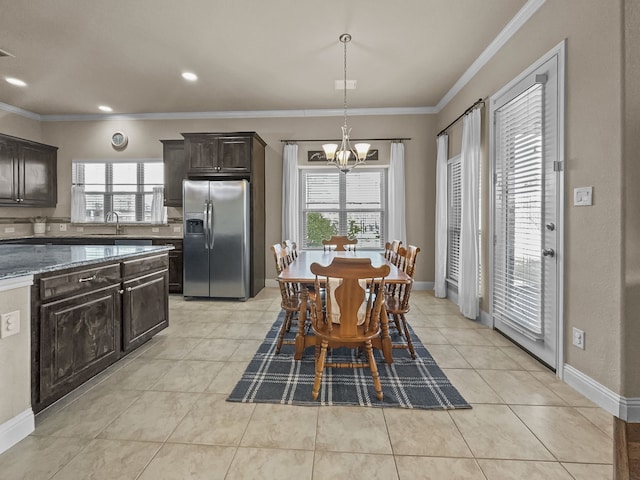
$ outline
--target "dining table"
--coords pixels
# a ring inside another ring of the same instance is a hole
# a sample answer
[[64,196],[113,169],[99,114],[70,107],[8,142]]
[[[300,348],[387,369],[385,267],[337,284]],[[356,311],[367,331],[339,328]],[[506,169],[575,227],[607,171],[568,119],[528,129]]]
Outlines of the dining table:
[[[384,279],[386,284],[396,284],[409,283],[413,281],[409,275],[385,258],[382,253],[375,251],[333,251],[311,250],[300,250],[297,258],[284,268],[278,276],[278,281],[299,283],[303,285],[312,285],[317,277],[311,272],[311,264],[318,263],[327,267],[335,257],[354,258],[369,258],[373,267],[388,265],[390,269],[389,273]],[[381,331],[380,336],[372,342],[374,347],[381,350],[386,363],[393,364],[392,348],[393,348],[389,331],[387,309],[383,306],[380,319]],[[316,337],[310,333],[305,335],[306,309],[301,308],[298,318],[298,328],[296,334],[294,359],[301,360],[305,348],[316,345]],[[320,282],[324,280],[319,278]]]

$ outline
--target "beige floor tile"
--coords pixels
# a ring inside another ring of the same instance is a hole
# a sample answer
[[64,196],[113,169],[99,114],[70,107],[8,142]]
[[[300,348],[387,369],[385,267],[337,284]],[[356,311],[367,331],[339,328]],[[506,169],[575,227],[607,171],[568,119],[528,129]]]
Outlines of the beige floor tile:
[[525,461],[503,460],[487,460],[479,459],[478,462],[488,480],[510,480],[515,479],[538,480],[573,480],[572,476],[557,462],[541,462]]
[[447,345],[450,343],[445,336],[436,328],[421,327],[411,325],[415,333],[419,338],[423,344],[439,344]]
[[313,480],[334,480],[339,478],[356,480],[360,479],[365,480],[391,480],[398,479],[394,457],[390,455],[382,455],[318,451],[315,455],[313,471]]
[[36,417],[36,424],[35,435],[47,435],[65,437],[93,438],[132,404],[144,392],[134,391],[116,390],[101,386],[97,386],[53,416],[46,418],[41,422]]
[[161,447],[161,443],[137,442],[98,439],[93,441],[78,455],[53,477],[53,480],[111,480],[115,479],[122,480],[135,480],[151,459]]
[[491,346],[456,346],[455,348],[472,367],[478,369],[490,369],[519,370],[523,368],[517,362],[508,356],[497,347]]
[[160,337],[155,344],[147,349],[147,350],[139,356],[146,359],[152,358],[172,360],[181,360],[195,347],[202,342],[202,339],[194,338],[164,337]]
[[224,365],[224,362],[215,362],[188,360],[173,361],[171,366],[162,377],[155,382],[150,389],[154,390],[182,392],[204,392],[211,382],[218,374]]
[[161,442],[166,440],[171,433],[199,397],[198,393],[167,392],[150,391],[141,393],[139,398],[112,423],[99,434],[99,438]]
[[167,442],[160,450],[146,468],[138,480],[223,480],[236,452],[236,447],[172,444]]
[[114,373],[103,381],[101,385],[124,390],[147,390],[164,375],[175,365],[175,361],[160,359],[136,358],[125,366]]
[[219,339],[204,339],[186,355],[185,359],[192,360],[223,361],[227,361],[236,350],[240,342],[239,340],[223,339]]
[[613,438],[613,421],[614,417],[603,409],[599,407],[576,407],[576,410],[581,414],[587,418],[610,437]]
[[520,348],[516,346],[509,346],[505,347],[500,347],[500,350],[516,361],[523,369],[531,371],[550,371],[549,369],[533,357],[524,351]]
[[611,465],[588,464],[568,463],[561,463],[571,474],[576,480],[613,480],[613,466]]
[[476,370],[490,386],[508,404],[541,405],[561,405],[565,406],[566,402],[552,392],[527,371],[495,370]]
[[240,442],[255,408],[255,404],[249,404],[226,402],[226,395],[203,394],[183,419],[169,438],[169,442],[195,443],[200,444],[238,446]]
[[323,407],[319,409],[316,443],[316,450],[320,450],[359,453],[390,454],[392,452],[382,408],[344,407]]
[[313,407],[286,405],[257,404],[240,444],[249,447],[294,449],[313,450],[315,446],[316,430],[319,407]]
[[0,478],[15,480],[47,480],[62,467],[70,461],[86,444],[85,439],[42,437],[28,436],[8,451],[0,455]]
[[272,480],[303,480],[312,478],[313,462],[314,453],[310,451],[296,450],[262,449],[239,447],[225,480],[245,480],[249,479]]
[[248,365],[248,361],[240,361],[238,362],[224,362],[224,365],[216,376],[207,388],[206,391],[210,393],[226,394],[228,395],[233,389],[242,376]]
[[442,370],[453,385],[469,403],[505,403],[502,399],[487,383],[479,374],[478,372],[472,369],[449,369],[447,368]]
[[518,416],[533,432],[555,456],[559,461],[586,463],[607,463],[612,461],[612,445],[611,438],[594,425],[572,407],[530,406],[513,406],[511,407]]
[[471,345],[490,346],[494,346],[494,343],[480,333],[485,331],[480,329],[460,328],[444,328],[440,327],[439,330],[451,345]]
[[503,405],[476,405],[470,410],[453,410],[449,412],[471,450],[476,458],[536,460],[554,460],[553,456],[508,407]]
[[413,455],[459,457],[471,457],[472,455],[462,436],[446,411],[413,410],[405,409],[385,409],[384,413],[393,451],[397,455]]
[[233,354],[229,357],[228,361],[248,361],[252,360],[255,354],[262,343],[262,340],[240,340],[236,349]]
[[444,314],[439,314],[427,312],[429,321],[438,328],[472,328],[474,329],[483,327],[481,324],[465,318],[460,315]]
[[589,400],[572,387],[556,377],[555,373],[548,371],[539,371],[541,372],[532,371],[531,374],[537,379],[544,384],[569,405],[573,406],[596,407],[598,406]]
[[[170,327],[165,330],[170,330],[171,337],[175,338],[182,337],[203,338],[208,336],[210,332],[214,329],[215,325],[208,321],[190,320],[182,322],[176,324],[172,324],[170,319]],[[194,315],[194,319],[199,317]]]
[[396,456],[396,462],[400,480],[486,480],[478,465],[474,459],[409,456]]
[[472,368],[471,366],[457,350],[450,345],[435,345],[426,343],[425,346],[436,362],[441,368]]

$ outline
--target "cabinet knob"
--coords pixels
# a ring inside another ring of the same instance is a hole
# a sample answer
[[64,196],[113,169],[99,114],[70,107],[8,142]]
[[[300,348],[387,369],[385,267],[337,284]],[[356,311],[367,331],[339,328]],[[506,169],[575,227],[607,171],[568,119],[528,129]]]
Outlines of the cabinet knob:
[[129,292],[130,292],[134,289],[131,287],[127,287],[126,291]]
[[122,295],[124,292],[124,291],[125,290],[121,289],[117,292]]

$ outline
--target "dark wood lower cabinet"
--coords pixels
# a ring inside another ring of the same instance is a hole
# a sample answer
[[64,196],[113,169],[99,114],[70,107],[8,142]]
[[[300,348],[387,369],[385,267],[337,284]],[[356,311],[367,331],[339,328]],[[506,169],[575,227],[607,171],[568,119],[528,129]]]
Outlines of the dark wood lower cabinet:
[[41,321],[40,377],[39,382],[41,399],[60,398],[120,358],[121,310],[120,284],[111,287],[87,294],[49,303],[41,307]]
[[37,413],[97,374],[168,326],[169,261],[167,252],[135,257],[121,261],[109,262],[41,274],[35,277],[32,293],[32,409]]
[[183,239],[153,239],[153,245],[170,245],[174,246],[174,250],[169,251],[168,258],[169,256],[169,293],[183,293]]
[[169,279],[168,270],[125,282],[123,296],[123,351],[127,353],[140,346],[158,332],[168,326],[168,297]]

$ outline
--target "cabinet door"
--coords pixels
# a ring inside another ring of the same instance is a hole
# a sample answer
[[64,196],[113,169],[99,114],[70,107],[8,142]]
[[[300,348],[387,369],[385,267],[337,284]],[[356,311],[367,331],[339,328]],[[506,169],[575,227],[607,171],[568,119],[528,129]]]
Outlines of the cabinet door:
[[124,283],[123,304],[123,352],[129,352],[148,340],[158,332],[168,326],[168,269],[163,271],[133,279]]
[[57,202],[57,183],[56,160],[56,152],[55,148],[42,145],[22,144],[20,147],[20,177],[19,192],[21,205],[23,205],[55,207]]
[[173,245],[175,249],[168,252],[169,286],[169,293],[183,293],[183,243],[182,239],[153,239],[153,245]]
[[164,186],[165,206],[174,207],[182,207],[182,180],[186,177],[187,167],[186,163],[184,141],[182,140],[163,140]]
[[217,172],[217,151],[218,145],[217,138],[203,136],[201,137],[187,137],[185,144],[185,150],[188,160],[188,168],[190,173],[199,174],[209,174]]
[[4,140],[0,138],[0,204],[7,205],[17,205],[18,195],[17,193],[18,167],[17,144],[12,141]]
[[244,137],[220,137],[219,142],[219,156],[218,163],[220,172],[232,173],[236,172],[241,173],[249,173],[251,169],[251,139]]
[[40,402],[44,407],[66,394],[116,361],[120,355],[121,297],[118,284],[111,287],[87,294],[47,304],[41,306],[40,337],[41,341],[40,358]]

